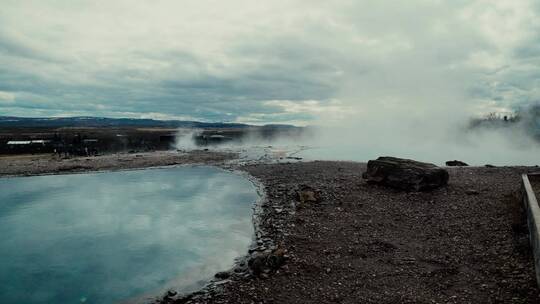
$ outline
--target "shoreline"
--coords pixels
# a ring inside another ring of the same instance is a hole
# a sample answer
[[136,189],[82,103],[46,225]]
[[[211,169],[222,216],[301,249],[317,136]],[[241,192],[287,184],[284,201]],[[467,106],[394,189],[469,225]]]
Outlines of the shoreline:
[[[536,285],[532,257],[519,215],[519,205],[515,205],[511,197],[519,186],[520,173],[537,171],[537,167],[446,167],[451,176],[449,186],[430,192],[408,193],[366,184],[360,176],[365,167],[365,163],[329,161],[241,164],[229,161],[236,155],[214,152],[196,151],[185,154],[170,152],[141,156],[125,154],[109,156],[108,167],[101,171],[150,168],[179,165],[208,165],[241,174],[253,183],[262,197],[253,206],[254,240],[246,255],[237,258],[230,270],[215,275],[202,289],[183,295],[172,291],[152,303],[318,303],[326,302],[345,303],[432,303],[473,303],[518,301],[522,303],[537,303],[540,299],[540,293]],[[286,263],[255,276],[247,262],[260,253],[270,254],[277,249],[285,249]],[[72,169],[44,172],[43,167],[34,168],[32,160],[19,162],[21,174],[15,176],[95,172],[99,166],[76,167],[77,162],[88,162],[84,158],[71,161]],[[302,186],[310,186],[321,198],[315,203],[300,204],[295,196]],[[0,157],[0,177],[6,174]],[[123,160],[111,166],[115,159]],[[47,168],[59,168],[57,164]]]
[[[520,184],[520,173],[536,171],[537,167],[503,167],[493,168],[475,167],[447,168],[452,177],[449,186],[429,192],[409,193],[366,184],[360,176],[365,169],[365,163],[321,161],[289,164],[264,164],[248,165],[241,168],[262,181],[266,188],[268,199],[259,218],[267,234],[278,247],[286,248],[288,257],[287,263],[263,276],[251,276],[246,279],[234,280],[215,289],[163,303],[395,303],[474,303],[499,302],[538,303],[540,295],[535,278],[532,256],[523,227],[519,203],[513,198]],[[314,188],[322,198],[318,202],[301,206],[295,198],[298,189],[304,185]]]
[[[255,188],[259,198],[251,207],[253,211],[252,220],[254,231],[251,244],[244,255],[236,257],[232,262],[232,267],[224,271],[217,272],[201,285],[194,283],[182,291],[172,290],[164,287],[157,293],[152,292],[148,294],[136,297],[123,303],[168,303],[172,300],[171,296],[175,297],[175,302],[179,298],[190,298],[215,292],[224,281],[229,281],[236,276],[249,276],[249,271],[246,265],[253,254],[262,251],[260,246],[268,248],[272,247],[268,239],[262,241],[261,235],[264,235],[259,218],[263,211],[263,206],[267,199],[264,183],[241,168],[242,164],[237,162],[238,154],[231,152],[220,152],[195,150],[180,153],[172,151],[162,151],[146,153],[122,153],[108,154],[96,157],[75,157],[67,159],[52,157],[48,154],[36,155],[28,155],[0,157],[0,178],[14,178],[38,176],[103,173],[121,171],[156,169],[189,166],[212,166],[231,173],[239,175],[248,180]],[[46,160],[46,166],[35,168],[33,162]],[[16,159],[16,165],[11,165],[11,170],[6,170],[6,162]],[[220,274],[230,273],[226,280],[215,278]]]
[[188,151],[190,152],[167,151],[162,151],[138,153],[122,153],[108,154],[97,156],[84,157],[62,158],[55,157],[50,154],[11,156],[0,157],[0,177],[6,178],[15,177],[80,173],[113,171],[131,169],[140,169],[180,165],[207,165],[224,166],[226,162],[237,158],[237,154],[228,152],[215,152],[199,150]]
[[150,302],[144,302],[147,303],[168,304],[191,303],[195,301],[211,299],[213,295],[220,293],[223,285],[237,282],[251,278],[250,270],[248,265],[249,261],[259,253],[275,249],[275,245],[265,232],[262,226],[261,218],[264,212],[264,207],[268,200],[265,189],[265,185],[261,181],[244,170],[239,169],[237,165],[231,166],[216,166],[225,171],[240,175],[251,182],[259,195],[259,199],[253,203],[252,209],[253,211],[252,217],[253,233],[252,241],[244,255],[235,258],[231,268],[217,272],[204,284],[199,289],[191,291],[183,292],[176,290],[167,291],[164,295],[157,298]]

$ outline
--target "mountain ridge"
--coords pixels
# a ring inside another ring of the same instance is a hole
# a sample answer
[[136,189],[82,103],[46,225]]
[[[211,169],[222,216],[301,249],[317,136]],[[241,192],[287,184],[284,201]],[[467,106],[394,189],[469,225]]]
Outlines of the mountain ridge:
[[85,116],[61,117],[28,117],[6,116],[0,116],[0,127],[148,127],[181,128],[249,128],[253,127],[288,128],[297,128],[296,126],[284,124],[270,124],[262,126],[258,126],[240,123],[210,122],[175,120],[163,120],[136,118],[116,118]]

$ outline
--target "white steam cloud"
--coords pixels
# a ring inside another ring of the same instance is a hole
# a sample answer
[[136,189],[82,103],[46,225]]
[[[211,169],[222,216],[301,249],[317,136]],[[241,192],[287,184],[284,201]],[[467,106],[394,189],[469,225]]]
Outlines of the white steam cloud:
[[194,137],[199,135],[202,134],[203,130],[197,129],[180,129],[177,131],[175,143],[175,148],[179,150],[185,150],[187,151],[197,149],[199,148],[194,140]]
[[[538,69],[539,65],[540,6],[536,0],[408,1],[347,1],[343,0],[315,4],[308,1],[277,1],[263,6],[246,4],[241,6],[253,8],[246,16],[253,16],[245,26],[225,31],[232,34],[240,28],[247,31],[224,40],[213,49],[224,56],[203,56],[204,62],[226,57],[220,66],[225,67],[222,74],[234,90],[228,93],[241,96],[245,106],[235,106],[235,109],[248,109],[233,121],[254,123],[287,122],[319,126],[316,136],[300,144],[321,147],[304,153],[308,158],[341,159],[365,161],[385,154],[440,163],[456,158],[478,166],[488,163],[499,165],[540,164],[538,144],[519,127],[470,130],[466,128],[471,118],[493,111],[511,111],[523,105],[540,101]],[[227,100],[222,104],[233,104],[230,97],[210,100]],[[255,138],[245,143],[261,144]],[[237,9],[228,13],[235,17]],[[266,84],[253,91],[261,82]],[[299,144],[296,139],[291,144]]]
[[[378,27],[366,21],[358,22],[365,26],[357,30],[365,35],[353,61],[341,62],[337,61],[344,77],[335,99],[341,103],[340,111],[319,113],[316,124],[320,126],[315,146],[322,146],[305,155],[314,158],[356,160],[363,161],[385,155],[412,158],[441,164],[448,160],[458,159],[476,165],[491,164],[502,165],[540,165],[540,145],[527,134],[522,125],[504,128],[470,130],[466,128],[471,118],[492,111],[509,111],[527,101],[540,100],[540,94],[530,87],[537,77],[530,72],[538,66],[538,60],[520,56],[540,31],[537,22],[530,23],[528,17],[537,14],[537,5],[532,1],[499,1],[479,1],[447,7],[441,3],[422,1],[412,9],[409,5],[381,3],[359,16],[383,26]],[[517,71],[523,71],[523,76],[517,76]]]

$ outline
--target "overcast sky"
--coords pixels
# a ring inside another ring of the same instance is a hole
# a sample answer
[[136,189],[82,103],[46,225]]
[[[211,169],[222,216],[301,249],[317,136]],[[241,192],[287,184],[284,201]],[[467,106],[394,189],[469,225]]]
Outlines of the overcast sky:
[[506,109],[540,100],[540,2],[536,0],[504,0],[318,1],[271,0],[181,1],[124,1],[0,0],[0,115],[35,116],[63,116],[80,115],[237,122],[310,124],[322,118],[340,119],[353,113],[383,109],[424,114],[437,109],[459,111],[467,115]]

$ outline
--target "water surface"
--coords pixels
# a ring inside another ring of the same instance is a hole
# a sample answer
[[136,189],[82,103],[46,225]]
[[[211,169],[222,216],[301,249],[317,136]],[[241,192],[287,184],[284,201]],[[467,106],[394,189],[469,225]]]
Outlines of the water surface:
[[84,174],[7,178],[0,179],[0,281],[0,304],[20,303],[36,304],[47,303],[115,303],[153,293],[168,287],[194,287],[217,271],[226,269],[232,265],[234,258],[244,254],[252,239],[251,205],[258,198],[255,187],[246,179],[238,175],[211,167],[182,167],[175,168]]

